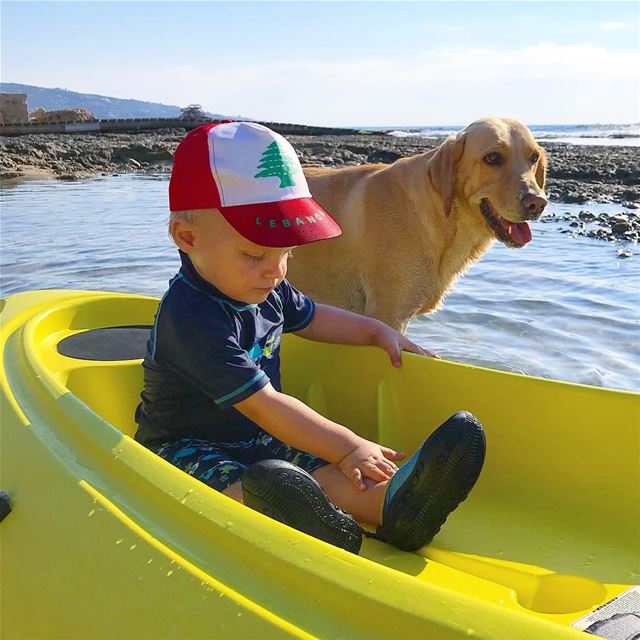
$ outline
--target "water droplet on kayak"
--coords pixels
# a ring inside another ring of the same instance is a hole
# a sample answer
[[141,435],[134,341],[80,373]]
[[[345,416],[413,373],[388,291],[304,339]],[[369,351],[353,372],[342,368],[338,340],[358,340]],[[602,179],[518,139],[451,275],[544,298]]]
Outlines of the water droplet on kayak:
[[469,636],[474,636],[475,634],[475,630],[471,628],[467,628],[466,631],[466,635]]
[[95,513],[95,511],[97,510],[93,509],[88,513],[88,517],[92,517]]
[[153,558],[150,558],[147,562],[147,564],[151,564],[153,562]]
[[368,584],[373,584],[374,582],[374,580],[373,579],[369,579],[368,582]]
[[242,612],[238,612],[237,615],[237,617],[241,617],[243,615]]
[[132,550],[136,548],[137,544],[133,544],[130,548],[130,550]]
[[171,576],[173,574],[173,570],[169,570],[166,575],[169,576]]
[[218,597],[222,598],[222,596],[223,598],[225,594],[221,592],[218,595]]
[[123,539],[119,539],[116,541],[116,545],[118,545],[122,543],[123,541]]
[[235,524],[231,521],[227,521],[226,523],[225,521],[225,528],[232,528],[234,525]]

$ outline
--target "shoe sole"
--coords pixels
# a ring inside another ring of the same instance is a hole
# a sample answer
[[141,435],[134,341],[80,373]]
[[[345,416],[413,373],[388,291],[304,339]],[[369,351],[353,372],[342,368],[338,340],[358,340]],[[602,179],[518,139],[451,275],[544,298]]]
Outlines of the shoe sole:
[[385,511],[385,520],[393,524],[383,524],[378,527],[375,537],[406,551],[414,551],[429,543],[437,535],[450,513],[466,498],[477,481],[485,459],[486,447],[485,435],[481,425],[472,415],[461,411],[442,424],[425,442],[414,469],[393,498]]
[[242,487],[245,505],[270,517],[312,536],[356,554],[360,551],[362,540],[362,531],[356,521],[349,516],[338,511],[330,502],[315,479],[305,471],[291,464],[271,460],[253,464],[242,476]]

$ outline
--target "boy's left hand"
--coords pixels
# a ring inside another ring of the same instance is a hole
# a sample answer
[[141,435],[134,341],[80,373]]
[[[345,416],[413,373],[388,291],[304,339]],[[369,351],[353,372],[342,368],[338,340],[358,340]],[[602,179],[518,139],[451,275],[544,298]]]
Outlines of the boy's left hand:
[[401,351],[406,351],[417,354],[440,359],[437,355],[426,350],[414,343],[399,332],[384,323],[381,322],[374,334],[372,344],[385,350],[389,355],[392,363],[394,367],[402,367],[401,355]]

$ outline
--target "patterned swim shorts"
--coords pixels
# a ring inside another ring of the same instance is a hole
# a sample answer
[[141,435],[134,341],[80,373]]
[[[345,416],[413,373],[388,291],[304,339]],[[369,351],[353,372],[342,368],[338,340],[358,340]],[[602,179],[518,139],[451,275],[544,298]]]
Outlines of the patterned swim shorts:
[[204,440],[186,438],[162,444],[155,451],[158,455],[172,464],[218,491],[222,491],[240,479],[246,468],[256,462],[269,459],[277,459],[284,460],[296,465],[309,473],[329,463],[323,459],[289,446],[262,430],[253,438],[244,441],[228,443],[216,443]]

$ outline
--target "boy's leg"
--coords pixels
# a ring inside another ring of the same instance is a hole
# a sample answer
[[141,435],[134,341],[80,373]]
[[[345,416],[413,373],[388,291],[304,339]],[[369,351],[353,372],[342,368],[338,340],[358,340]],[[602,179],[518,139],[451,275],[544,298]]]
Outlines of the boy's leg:
[[236,459],[218,444],[204,440],[183,438],[179,440],[166,443],[155,450],[156,454],[178,468],[218,491],[224,493],[237,500],[242,501],[242,493],[239,481],[247,466]]
[[320,484],[331,501],[341,509],[352,515],[360,522],[376,526],[382,522],[382,508],[387,487],[388,481],[378,482],[365,478],[366,491],[362,491],[356,488],[352,481],[346,477],[336,464],[328,464],[315,470],[311,474]]
[[[485,439],[482,427],[472,414],[460,411],[440,426],[389,481],[381,482],[366,481],[367,491],[359,491],[336,465],[292,449],[265,434],[265,442],[274,440],[277,448],[264,451],[275,458],[256,463],[249,468],[243,477],[243,490],[246,504],[289,525],[348,549],[357,552],[359,545],[356,521],[343,516],[330,502],[362,522],[378,526],[375,534],[367,534],[406,550],[416,550],[431,541],[449,515],[466,497],[478,478],[485,457]],[[286,456],[293,462],[307,466],[308,472],[281,459]],[[340,538],[345,533],[350,540]]]
[[378,526],[376,537],[406,550],[415,550],[431,541],[449,515],[466,497],[478,478],[485,456],[485,437],[480,423],[469,412],[458,412],[440,426],[390,480],[377,483],[366,479],[367,490],[363,492],[358,490],[336,465],[326,465],[311,473],[323,487],[332,502],[352,515],[361,522]]
[[231,498],[243,504],[242,486],[241,481],[237,481],[232,484],[222,491],[222,493]]

